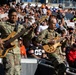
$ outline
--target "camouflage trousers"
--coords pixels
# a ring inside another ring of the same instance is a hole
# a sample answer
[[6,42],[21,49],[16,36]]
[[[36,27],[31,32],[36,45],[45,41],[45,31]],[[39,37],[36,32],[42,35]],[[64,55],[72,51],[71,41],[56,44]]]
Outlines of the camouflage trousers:
[[65,69],[64,58],[63,60],[60,54],[59,56],[59,50],[60,49],[62,48],[58,48],[58,51],[57,49],[54,53],[50,54],[49,53],[49,58],[52,63],[57,71],[58,73],[58,75],[64,75]]
[[3,65],[4,65],[5,75],[20,75],[21,65],[20,61],[21,63],[21,55],[19,54],[8,53],[5,58],[2,59]]

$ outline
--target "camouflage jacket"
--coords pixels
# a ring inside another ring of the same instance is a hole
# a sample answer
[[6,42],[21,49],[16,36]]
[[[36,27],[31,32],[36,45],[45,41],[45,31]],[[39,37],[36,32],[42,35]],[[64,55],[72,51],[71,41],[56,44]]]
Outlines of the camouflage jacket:
[[[11,32],[13,32],[15,28],[15,24],[9,23],[11,22],[5,21],[7,22],[0,22],[0,31],[2,39],[8,37],[9,36]],[[18,39],[16,39],[15,38],[14,43],[16,47],[9,51],[10,52],[16,53],[20,53],[20,48],[18,46]],[[18,29],[16,33],[17,35],[21,30],[23,27],[24,29],[23,25],[18,25]],[[26,30],[24,34],[23,32],[24,35],[28,34],[28,30]]]
[[55,31],[48,28],[48,29],[45,30],[41,32],[39,36],[38,37],[37,41],[42,43],[43,44],[48,44],[51,40],[52,39],[61,35],[59,34]]

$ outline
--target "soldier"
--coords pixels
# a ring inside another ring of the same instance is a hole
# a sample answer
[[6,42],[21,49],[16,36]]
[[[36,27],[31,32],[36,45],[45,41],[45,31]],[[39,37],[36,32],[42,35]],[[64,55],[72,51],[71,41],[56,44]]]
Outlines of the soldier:
[[[5,75],[20,75],[21,65],[20,61],[21,62],[20,48],[18,46],[18,39],[16,39],[14,40],[15,48],[11,48],[11,50],[9,50],[5,57],[2,59],[5,71]],[[0,32],[2,33],[1,37],[2,39],[7,37],[8,35],[9,37],[10,33],[13,33],[11,32],[15,31],[17,35],[21,30],[22,29],[24,28],[23,25],[19,25],[17,22],[18,18],[17,17],[17,11],[13,8],[11,8],[8,13],[8,15],[9,19],[5,22],[1,22],[0,25]],[[29,30],[25,29],[26,30],[24,34],[23,33],[24,37],[27,33],[28,35]],[[2,43],[5,41],[1,42],[3,41],[1,39],[0,43]],[[7,46],[6,49],[7,51]],[[30,31],[31,31],[31,30],[30,29]],[[12,34],[12,35],[13,35],[14,34]],[[14,37],[13,36],[13,38],[14,38]],[[8,40],[9,42],[9,39]]]
[[[40,41],[43,45],[46,44],[51,44],[51,45],[55,44],[55,40],[51,40],[54,38],[58,36],[59,37],[61,36],[55,31],[56,25],[56,21],[57,23],[56,18],[57,17],[51,16],[50,17],[48,21],[49,26],[48,29],[45,30],[41,32],[37,39],[38,43]],[[61,47],[58,47],[55,52],[51,53],[48,53],[48,56],[49,58],[52,62],[55,68],[57,69],[58,75],[64,75],[65,67],[65,66],[61,57],[60,58],[60,53],[59,53],[61,49]]]

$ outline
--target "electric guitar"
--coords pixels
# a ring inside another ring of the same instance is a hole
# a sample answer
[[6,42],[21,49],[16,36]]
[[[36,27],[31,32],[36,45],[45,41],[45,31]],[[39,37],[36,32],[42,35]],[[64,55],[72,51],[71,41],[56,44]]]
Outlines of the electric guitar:
[[44,45],[43,44],[43,49],[48,53],[52,53],[56,51],[57,47],[62,45],[61,42],[61,41],[65,41],[66,40],[63,36],[62,38],[57,37],[53,39],[57,42],[53,45],[48,44]]
[[[11,33],[10,34],[7,38],[1,40],[3,41],[2,47],[0,47],[0,58],[1,58],[5,57],[7,53],[11,50],[16,47],[14,43],[14,39],[15,40],[21,36],[22,34],[26,32],[26,29],[22,29],[17,35],[15,31],[14,31]],[[40,23],[44,21],[47,17],[48,16],[42,16],[39,20],[39,21],[34,22],[36,23]],[[33,30],[33,27],[29,29],[30,32],[32,28]]]
[[16,47],[14,43],[14,40],[21,36],[25,31],[25,29],[22,29],[17,35],[15,31],[13,31],[7,38],[3,39],[2,38],[3,44],[2,48],[0,48],[0,56],[1,58],[5,57],[9,50],[11,50]]

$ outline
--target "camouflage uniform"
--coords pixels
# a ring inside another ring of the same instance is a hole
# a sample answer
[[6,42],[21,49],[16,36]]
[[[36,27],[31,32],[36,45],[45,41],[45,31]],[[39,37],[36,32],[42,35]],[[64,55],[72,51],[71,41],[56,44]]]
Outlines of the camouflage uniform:
[[[43,44],[48,44],[51,40],[51,39],[56,37],[59,36],[60,36],[57,32],[48,28],[48,29],[45,30],[41,32],[39,36],[38,37],[37,41],[39,42],[39,41]],[[60,55],[61,46],[60,48],[59,46],[55,52],[50,54],[49,52],[48,56],[49,58],[52,62],[56,69],[58,67],[60,63],[61,65],[63,63],[64,59],[63,61]],[[63,70],[60,66],[59,68],[59,72],[61,70],[62,71]],[[58,75],[60,75],[59,73]],[[62,66],[63,66],[64,65],[62,65]],[[61,75],[62,75],[62,74],[61,73]]]
[[[20,48],[18,46],[18,40],[17,38],[14,42],[16,46],[16,47],[12,49],[7,53],[6,57],[4,57],[2,61],[3,61],[3,63],[5,70],[5,75],[20,75],[21,65],[20,61],[21,62]],[[0,25],[0,31],[2,34],[2,38],[6,38],[10,33],[14,31],[15,25],[16,24],[11,24],[11,23],[7,21],[5,22],[1,22]],[[23,27],[23,25],[18,25],[18,29],[16,35],[19,31],[20,32]],[[28,32],[28,31],[24,34],[26,35]]]

